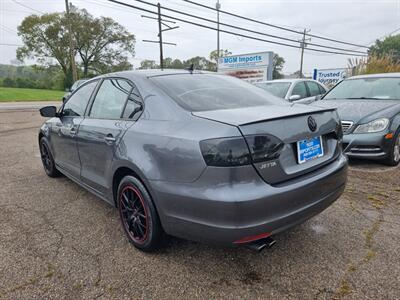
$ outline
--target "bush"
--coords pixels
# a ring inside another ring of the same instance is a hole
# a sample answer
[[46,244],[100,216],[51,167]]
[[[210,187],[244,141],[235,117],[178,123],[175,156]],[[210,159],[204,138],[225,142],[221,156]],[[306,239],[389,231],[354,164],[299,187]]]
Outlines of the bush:
[[348,65],[353,71],[353,75],[374,74],[381,73],[385,73],[400,72],[400,63],[390,55],[379,56],[371,56],[366,59],[358,59],[350,60]]
[[16,84],[14,79],[10,78],[11,77],[7,77],[3,79],[3,86],[6,87],[15,87]]

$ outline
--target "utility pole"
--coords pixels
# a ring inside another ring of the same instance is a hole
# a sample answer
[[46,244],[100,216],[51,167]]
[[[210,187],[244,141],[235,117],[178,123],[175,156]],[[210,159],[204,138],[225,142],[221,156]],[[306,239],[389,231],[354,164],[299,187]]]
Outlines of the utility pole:
[[164,67],[163,58],[163,48],[162,35],[162,31],[161,14],[161,7],[160,3],[157,4],[158,12],[158,19],[159,35],[158,33],[159,38],[160,56],[160,67],[162,71]]
[[74,46],[72,35],[72,27],[70,17],[69,5],[69,1],[67,0],[65,0],[66,10],[67,19],[68,25],[69,45],[69,52],[71,68],[73,82],[75,82],[77,79],[77,71],[75,61],[73,46]]
[[306,39],[306,34],[311,30],[304,29],[302,40],[300,41],[301,51],[300,71],[299,77],[302,78],[303,76],[303,64],[304,50],[307,45],[306,46],[306,41],[310,41],[312,39]]
[[[176,46],[176,44],[175,43],[163,42],[162,37],[162,32],[179,28],[179,26],[176,26],[172,27],[165,23],[171,23],[175,24],[176,22],[170,20],[162,19],[161,11],[161,7],[160,3],[157,3],[158,13],[158,14],[157,18],[152,17],[143,15],[140,17],[157,20],[158,22],[158,37],[159,37],[158,41],[148,40],[143,40],[143,42],[157,43],[159,44],[160,54],[160,68],[164,70],[163,51],[163,46],[164,44],[168,45],[172,45]],[[164,29],[162,28],[162,24],[168,28]]]
[[220,56],[220,15],[219,11],[221,7],[219,0],[218,0],[216,4],[217,16],[217,68],[218,66],[218,60]]

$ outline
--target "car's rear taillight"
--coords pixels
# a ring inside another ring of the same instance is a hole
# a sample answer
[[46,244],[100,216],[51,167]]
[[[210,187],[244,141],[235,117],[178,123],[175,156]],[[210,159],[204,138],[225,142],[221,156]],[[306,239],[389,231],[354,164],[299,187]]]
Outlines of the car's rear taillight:
[[253,135],[245,136],[245,139],[242,137],[220,138],[216,139],[204,140],[200,142],[201,151],[207,165],[212,166],[223,167],[247,165],[252,162],[255,163],[274,159],[278,158],[283,147],[284,143],[273,135]]
[[278,158],[284,145],[283,141],[272,135],[268,135],[264,134],[262,135],[251,135],[245,136],[247,143],[249,147],[252,159],[254,163],[276,159]]
[[246,165],[251,163],[251,160],[249,150],[243,137],[234,137],[232,138],[223,138],[204,140],[200,142],[200,148],[206,163],[209,166],[225,167]]

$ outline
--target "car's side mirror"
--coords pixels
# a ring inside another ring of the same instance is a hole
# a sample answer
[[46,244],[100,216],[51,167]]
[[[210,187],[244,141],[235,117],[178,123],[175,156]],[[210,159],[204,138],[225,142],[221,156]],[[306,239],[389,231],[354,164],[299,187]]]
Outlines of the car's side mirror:
[[293,95],[289,97],[289,100],[290,102],[300,100],[301,98],[301,96],[299,95]]
[[71,92],[71,89],[70,88],[66,88],[65,91],[66,92]]
[[45,106],[39,110],[42,117],[46,117],[49,118],[58,116],[57,112],[57,108],[54,106]]

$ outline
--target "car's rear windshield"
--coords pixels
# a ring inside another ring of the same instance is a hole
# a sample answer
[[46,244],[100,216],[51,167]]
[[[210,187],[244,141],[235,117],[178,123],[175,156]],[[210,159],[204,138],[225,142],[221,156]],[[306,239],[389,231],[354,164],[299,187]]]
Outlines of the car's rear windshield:
[[264,82],[260,83],[256,83],[255,85],[267,91],[276,96],[281,98],[285,98],[286,95],[291,83],[287,82]]
[[244,81],[227,75],[209,74],[176,74],[172,75],[156,76],[150,78],[181,106],[185,109],[191,111],[205,111],[225,109],[241,108],[255,106],[270,105],[275,102],[280,100],[256,87]]
[[362,99],[385,100],[400,100],[400,78],[390,77],[372,77],[370,78],[348,79],[340,83],[329,92],[328,92],[324,98],[324,100],[335,99]]

